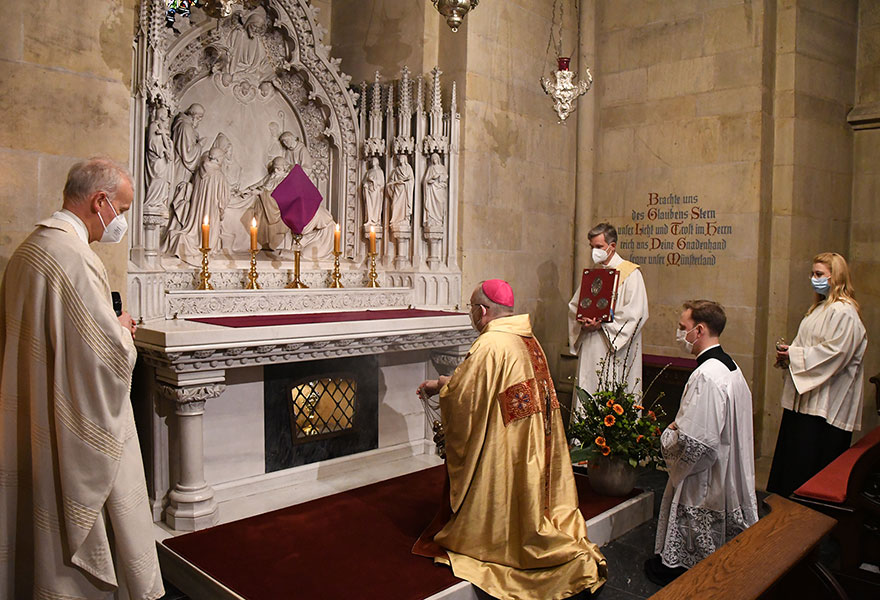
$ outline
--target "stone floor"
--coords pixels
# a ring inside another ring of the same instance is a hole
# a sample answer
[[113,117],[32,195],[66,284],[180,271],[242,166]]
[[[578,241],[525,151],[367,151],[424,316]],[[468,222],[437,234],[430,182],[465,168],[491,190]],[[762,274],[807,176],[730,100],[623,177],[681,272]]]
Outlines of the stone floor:
[[606,558],[609,568],[609,579],[598,597],[602,600],[630,600],[647,598],[661,588],[647,580],[643,570],[643,563],[653,555],[654,538],[656,529],[658,510],[667,479],[666,473],[652,470],[643,470],[639,475],[637,484],[639,488],[654,490],[654,518],[603,547],[602,551]]

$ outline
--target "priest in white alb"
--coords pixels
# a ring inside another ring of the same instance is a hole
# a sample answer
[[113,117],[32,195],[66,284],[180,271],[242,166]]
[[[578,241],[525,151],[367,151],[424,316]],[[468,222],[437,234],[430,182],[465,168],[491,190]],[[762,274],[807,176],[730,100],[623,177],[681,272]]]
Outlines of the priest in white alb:
[[0,290],[0,598],[89,599],[116,597],[149,600],[164,596],[142,463],[130,399],[131,377],[137,355],[132,338],[136,328],[128,313],[115,314],[104,264],[88,245],[95,241],[114,243],[122,240],[128,226],[123,214],[131,207],[133,196],[131,175],[109,159],[97,158],[75,164],[68,174],[62,209],[40,223],[10,258]]
[[[578,356],[577,385],[592,395],[599,387],[599,373],[604,358],[613,356],[614,365],[607,365],[608,372],[625,373],[629,391],[637,394],[641,392],[642,362],[642,329],[649,316],[647,295],[644,281],[638,265],[620,257],[616,251],[618,236],[615,228],[607,223],[600,223],[588,233],[593,259],[595,266],[619,270],[619,276],[616,293],[616,302],[610,323],[593,320],[581,321],[576,317],[581,290],[579,284],[570,302],[568,317],[570,351]],[[623,379],[618,375],[615,379]]]
[[726,324],[726,316],[720,304],[706,300],[695,300],[684,303],[676,334],[676,342],[687,352],[697,357],[698,366],[688,379],[675,420],[664,431],[661,437],[661,448],[669,474],[660,509],[655,544],[656,556],[645,563],[646,576],[656,584],[664,585],[711,554],[732,538],[758,520],[755,483],[751,394],[741,370],[720,345],[719,338]]

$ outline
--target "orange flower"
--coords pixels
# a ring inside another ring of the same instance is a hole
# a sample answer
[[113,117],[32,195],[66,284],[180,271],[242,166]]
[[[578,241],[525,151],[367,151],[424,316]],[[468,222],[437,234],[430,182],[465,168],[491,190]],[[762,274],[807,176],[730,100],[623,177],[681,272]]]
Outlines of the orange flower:
[[644,437],[642,434],[639,434],[636,439],[636,442],[640,442]]
[[616,421],[615,417],[612,415],[607,415],[604,420],[604,422],[605,426],[610,427],[614,425]]
[[648,416],[652,421],[656,421],[656,416],[654,412],[649,410],[648,412]]
[[633,407],[636,410],[643,410],[644,408],[642,405],[634,404]]
[[653,435],[655,436],[659,436],[660,432],[659,433],[659,428],[653,430]]
[[601,450],[603,456],[605,456],[609,455],[611,451],[609,447],[607,446],[603,446]]
[[612,408],[615,413],[621,416],[624,412],[624,410],[622,406],[618,404],[614,404]]
[[595,440],[595,444],[601,447],[606,445],[606,441],[604,437],[598,436]]
[[615,403],[613,399],[609,399],[606,404],[606,406],[611,407],[613,407]]

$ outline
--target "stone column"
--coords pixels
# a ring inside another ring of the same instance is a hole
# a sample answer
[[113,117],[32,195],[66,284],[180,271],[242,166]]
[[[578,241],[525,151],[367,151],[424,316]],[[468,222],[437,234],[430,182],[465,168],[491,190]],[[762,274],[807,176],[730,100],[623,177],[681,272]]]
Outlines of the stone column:
[[436,349],[431,351],[430,356],[431,363],[437,371],[439,375],[447,376],[451,376],[457,367],[465,358],[471,346],[462,345],[453,347]]
[[441,247],[445,231],[443,226],[435,227],[426,225],[423,234],[424,238],[428,243],[428,248],[427,265],[430,270],[434,270],[441,261]]
[[408,223],[391,224],[391,230],[395,243],[395,250],[394,267],[397,269],[402,269],[411,265],[410,256],[410,245],[412,238],[412,226]]
[[165,512],[165,522],[173,529],[183,531],[193,531],[209,527],[217,523],[219,516],[213,489],[207,484],[204,474],[203,426],[202,418],[207,400],[218,396],[226,389],[224,384],[212,384],[184,387],[180,387],[159,383],[160,394],[174,402],[178,425],[179,467],[178,481],[174,483],[168,495],[169,502]]

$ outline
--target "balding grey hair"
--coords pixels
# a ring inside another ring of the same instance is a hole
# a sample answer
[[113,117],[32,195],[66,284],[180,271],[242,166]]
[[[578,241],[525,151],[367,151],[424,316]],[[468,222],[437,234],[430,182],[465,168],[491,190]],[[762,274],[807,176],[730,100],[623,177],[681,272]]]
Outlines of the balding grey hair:
[[105,192],[111,201],[115,196],[120,183],[124,179],[132,186],[132,179],[127,169],[120,164],[106,157],[93,157],[74,164],[69,171],[63,193],[64,204],[78,204],[85,201],[94,194],[101,191]]
[[616,229],[611,224],[603,222],[597,225],[590,230],[588,234],[588,239],[591,239],[599,235],[603,235],[606,244],[616,243],[618,238]]

